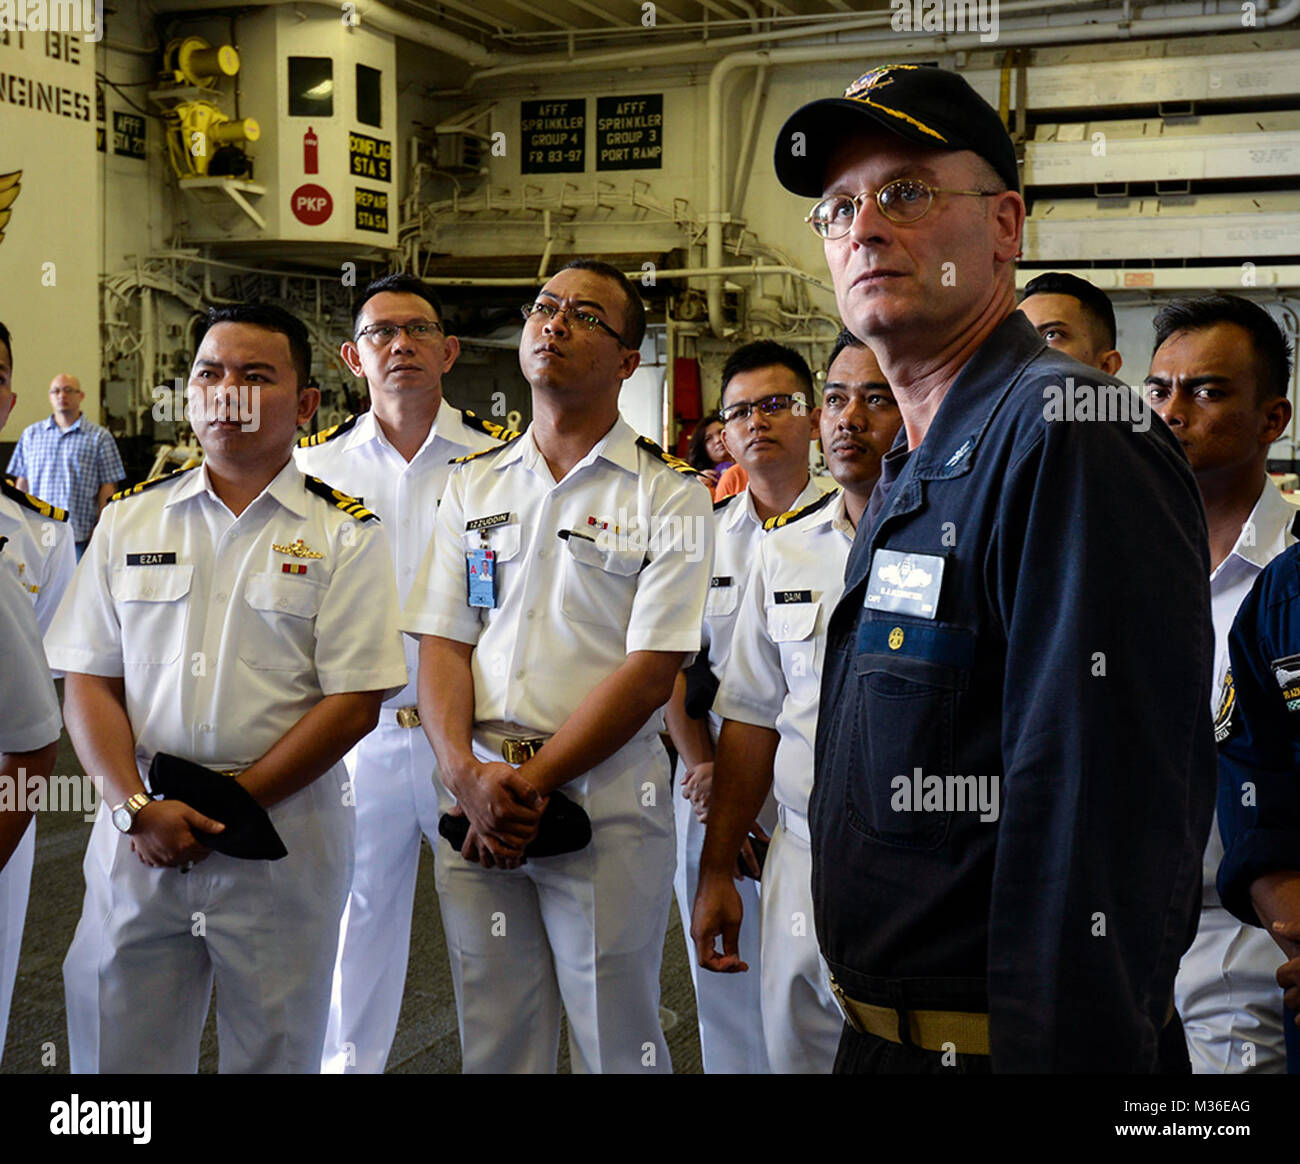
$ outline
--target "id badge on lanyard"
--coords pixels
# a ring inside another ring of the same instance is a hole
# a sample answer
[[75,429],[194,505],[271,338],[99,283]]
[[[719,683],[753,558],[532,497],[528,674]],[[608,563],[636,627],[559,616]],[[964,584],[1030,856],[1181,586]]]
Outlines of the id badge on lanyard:
[[496,607],[496,568],[495,553],[491,548],[477,547],[465,551],[467,567],[467,598],[469,606],[492,609]]

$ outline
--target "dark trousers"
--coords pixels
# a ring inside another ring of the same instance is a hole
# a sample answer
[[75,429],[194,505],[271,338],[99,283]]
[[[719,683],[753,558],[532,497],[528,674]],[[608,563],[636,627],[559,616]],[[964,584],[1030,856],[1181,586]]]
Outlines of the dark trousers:
[[834,1074],[991,1074],[991,1057],[982,1055],[958,1055],[949,1059],[946,1066],[944,1054],[891,1042],[872,1034],[860,1034],[844,1025],[833,1069]]

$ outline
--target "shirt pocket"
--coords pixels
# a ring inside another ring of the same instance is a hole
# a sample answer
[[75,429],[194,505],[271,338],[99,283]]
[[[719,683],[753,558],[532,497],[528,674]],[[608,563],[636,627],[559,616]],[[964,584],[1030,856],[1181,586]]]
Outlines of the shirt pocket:
[[976,636],[969,630],[890,618],[872,619],[865,614],[860,624],[854,662],[858,693],[852,713],[850,751],[861,760],[858,776],[846,782],[846,816],[854,830],[884,844],[920,850],[938,849],[948,837],[953,813],[948,804],[930,808],[913,803],[914,773],[944,779],[954,774],[954,730],[959,696],[968,686]]
[[646,559],[644,551],[600,547],[594,540],[573,533],[565,539],[566,552],[562,574],[562,612],[573,621],[627,631],[637,587],[637,579]]
[[811,694],[815,696],[819,680],[816,671],[816,639],[821,605],[820,601],[810,601],[766,606],[768,635],[778,648],[787,688],[794,699],[805,700]]
[[165,665],[174,663],[180,654],[185,635],[193,573],[192,564],[116,567],[110,577],[110,591],[120,620],[122,660],[125,665]]
[[301,576],[271,573],[249,575],[244,588],[244,603],[249,609],[240,626],[238,654],[242,662],[255,669],[300,672],[314,670],[315,642],[315,620],[327,589],[325,585]]
[[728,619],[734,616],[737,610],[739,595],[739,588],[734,578],[713,577],[711,581],[706,600],[705,615],[706,620],[721,619]]

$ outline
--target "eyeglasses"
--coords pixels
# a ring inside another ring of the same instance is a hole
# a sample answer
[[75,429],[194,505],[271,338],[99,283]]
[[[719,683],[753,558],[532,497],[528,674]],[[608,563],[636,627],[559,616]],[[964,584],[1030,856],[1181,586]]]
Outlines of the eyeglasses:
[[551,303],[533,302],[522,306],[521,311],[525,321],[539,314],[545,324],[559,316],[567,316],[576,324],[581,326],[589,332],[599,328],[617,340],[623,347],[627,346],[621,335],[597,316],[590,312],[576,308],[562,308]]
[[[916,222],[929,212],[936,194],[991,196],[996,192],[973,190],[946,190],[933,187],[920,180],[904,178],[891,181],[875,192],[874,197],[881,214],[892,222],[903,224]],[[870,191],[855,195],[831,195],[814,206],[805,220],[821,238],[832,240],[847,236]]]
[[739,402],[719,410],[719,415],[723,423],[727,424],[734,420],[746,420],[755,409],[768,417],[790,409],[796,401],[801,405],[806,404],[802,394],[797,395],[786,393],[772,395],[755,402]]
[[357,337],[377,346],[391,342],[401,330],[414,342],[432,338],[436,334],[445,334],[441,324],[435,321],[418,321],[403,325],[389,324],[374,324],[361,329]]

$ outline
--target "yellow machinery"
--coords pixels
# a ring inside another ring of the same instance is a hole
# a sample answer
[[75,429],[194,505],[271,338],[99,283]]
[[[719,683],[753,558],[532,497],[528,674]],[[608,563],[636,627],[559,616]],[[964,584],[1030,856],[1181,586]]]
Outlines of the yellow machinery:
[[[171,100],[166,101],[168,157],[177,176],[182,180],[211,177],[245,177],[251,174],[252,164],[243,144],[257,141],[261,130],[255,118],[234,119],[223,113],[216,100],[218,80],[237,75],[240,65],[239,54],[232,45],[213,46],[201,37],[192,36],[170,42],[164,54],[164,69],[160,79]],[[155,92],[152,96],[159,100],[163,93]]]

